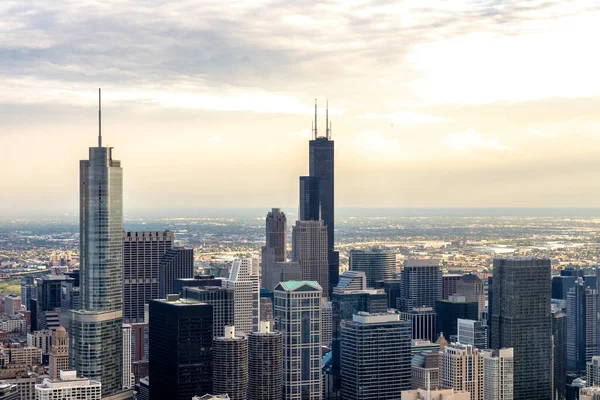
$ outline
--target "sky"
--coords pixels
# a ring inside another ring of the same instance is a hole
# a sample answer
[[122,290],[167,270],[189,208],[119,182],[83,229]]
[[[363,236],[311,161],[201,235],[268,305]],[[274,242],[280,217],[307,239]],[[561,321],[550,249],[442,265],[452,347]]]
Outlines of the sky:
[[324,135],[326,99],[336,148],[336,206],[345,207],[600,207],[600,54],[596,49],[600,30],[600,2],[583,0],[504,1],[356,0],[223,0],[143,1],[126,0],[0,1],[0,163],[0,215],[78,213],[78,164],[97,141],[97,88],[103,87],[103,139],[124,168],[124,212],[221,207],[250,208],[297,207],[298,176],[308,174],[308,149],[316,97],[319,105],[318,132]]

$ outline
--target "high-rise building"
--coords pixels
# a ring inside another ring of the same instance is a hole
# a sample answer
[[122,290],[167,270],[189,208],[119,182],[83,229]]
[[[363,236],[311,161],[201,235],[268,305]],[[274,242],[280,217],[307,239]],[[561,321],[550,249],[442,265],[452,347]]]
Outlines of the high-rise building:
[[115,395],[122,391],[122,333],[123,293],[123,199],[122,170],[120,162],[112,158],[112,147],[102,147],[101,136],[99,131],[98,146],[89,148],[89,160],[80,161],[80,284],[81,294],[80,309],[72,311],[72,330],[70,340],[71,366],[82,376],[102,383],[102,396]]
[[439,356],[438,351],[420,351],[412,354],[411,363],[411,388],[415,389],[431,387],[439,387]]
[[64,275],[46,275],[35,279],[36,289],[36,304],[37,308],[36,312],[37,320],[36,330],[53,329],[61,325],[58,316],[61,310],[62,302],[62,287],[65,282],[72,282],[73,279]]
[[402,391],[400,399],[403,400],[469,400],[470,396],[469,392],[463,391],[457,391],[451,388],[434,388],[430,390],[424,388],[414,390]]
[[276,287],[278,283],[291,280],[302,280],[302,275],[299,263],[287,261],[285,262],[279,262],[263,264],[261,272],[262,279],[261,282],[261,287],[272,291]]
[[436,302],[437,324],[436,334],[443,333],[445,337],[449,337],[457,335],[457,327],[459,319],[465,319],[478,320],[479,316],[479,305],[477,302],[467,301],[467,297],[456,295],[452,295],[446,300],[440,300]]
[[483,356],[479,350],[470,345],[466,345],[451,343],[440,350],[440,361],[439,365],[440,383],[441,387],[449,387],[456,390],[469,392],[471,400],[484,400],[484,392],[483,388],[484,382]]
[[316,281],[290,281],[280,283],[274,291],[275,299],[275,327],[283,334],[283,353],[284,357],[283,376],[283,400],[322,400],[321,357],[321,298],[324,291]]
[[226,283],[226,287],[234,291],[234,326],[241,332],[248,334],[254,331],[258,330],[258,325],[260,318],[260,279],[258,257],[237,259],[233,261],[230,275]]
[[583,278],[579,277],[574,287],[570,289],[567,295],[567,370],[581,373],[585,371],[586,365],[596,353],[597,347],[597,318],[598,294],[595,288],[588,287],[584,282]]
[[411,334],[411,327],[409,322],[401,320],[399,315],[394,313],[372,314],[362,312],[353,316],[352,321],[346,321],[341,330],[341,372],[342,384],[341,388],[342,398],[346,400],[397,399],[400,391],[411,389],[411,356],[410,352]]
[[600,356],[593,356],[591,360],[586,364],[586,381],[589,386],[600,386]]
[[300,176],[300,184],[299,191],[300,195],[299,206],[299,220],[321,220],[321,214],[319,200],[319,178],[312,176]]
[[600,387],[588,387],[584,388],[580,388],[579,393],[579,400],[600,400]]
[[321,313],[321,330],[322,346],[330,347],[332,343],[332,302],[327,300],[326,298],[322,298]]
[[0,400],[20,400],[20,394],[17,385],[0,381]]
[[514,364],[513,349],[509,348],[492,351],[483,351],[483,373],[484,377],[483,390],[483,399],[488,400],[513,400]]
[[7,313],[10,317],[16,313],[21,312],[21,309],[22,301],[21,297],[13,294],[11,294],[4,297],[4,304],[6,315]]
[[462,276],[456,283],[455,295],[460,296],[464,296],[467,302],[478,302],[478,314],[477,319],[481,319],[481,313],[486,309],[486,296],[483,282],[480,278],[473,274],[467,274]]
[[439,260],[433,259],[410,259],[404,261],[404,266],[401,277],[402,282],[401,293],[401,297],[398,301],[398,310],[406,312],[411,312],[414,307],[435,307],[437,301],[441,299],[442,293],[442,275],[439,264]]
[[213,339],[213,393],[227,393],[232,400],[247,400],[248,392],[248,339],[246,335],[236,335],[234,326],[226,326],[224,330],[224,336],[217,337]]
[[186,249],[181,247],[168,249],[167,251],[161,259],[159,263],[159,297],[164,299],[169,294],[175,294],[175,281],[178,279],[192,278],[194,273],[194,262],[193,249]]
[[59,327],[52,332],[52,341],[49,353],[49,374],[51,379],[59,379],[61,371],[69,370],[69,341],[68,334],[64,327]]
[[69,371],[60,371],[60,375],[59,379],[52,380],[48,379],[44,379],[42,383],[35,385],[35,400],[53,400],[57,399],[66,400],[77,400],[81,399],[92,400],[100,400],[102,390],[101,383],[87,378],[77,378],[77,372],[73,370]]
[[551,263],[549,259],[524,258],[505,259],[495,258],[493,265],[493,277],[492,348],[497,349],[513,347],[514,351],[514,400],[546,400],[552,398],[552,335],[551,300],[551,281],[550,277]]
[[412,339],[425,339],[433,342],[437,339],[438,335],[436,335],[436,323],[437,315],[432,307],[414,307],[413,309],[407,312],[400,312],[401,318],[404,320],[411,321],[412,325]]
[[488,340],[488,326],[481,321],[465,319],[457,319],[457,341],[462,344],[472,345],[480,350],[489,349]]
[[278,208],[273,208],[272,211],[267,214],[266,221],[266,243],[262,250],[262,258],[261,267],[263,272],[262,281],[265,282],[264,272],[270,270],[276,262],[286,262],[287,228],[287,220],[285,214]]
[[361,271],[354,271],[350,270],[344,272],[339,279],[338,285],[333,289],[333,293],[338,293],[345,290],[367,290],[367,283],[366,274]]
[[135,383],[135,379],[132,370],[132,326],[128,324],[124,324],[123,327],[123,378],[123,388],[130,388],[134,387]]
[[173,232],[167,230],[162,232],[123,232],[123,242],[124,264],[123,277],[124,317],[124,323],[144,323],[144,306],[150,299],[159,299],[159,284],[160,280],[159,267],[160,261],[168,250],[174,246],[175,237]]
[[50,349],[52,341],[52,331],[47,329],[43,330],[40,330],[29,333],[27,333],[27,345],[35,347],[42,349],[42,354],[47,355]]
[[224,335],[224,330],[225,326],[232,326],[234,323],[234,289],[210,286],[204,287],[184,287],[183,292],[183,298],[191,299],[203,303],[211,304],[213,307],[213,337],[219,337]]
[[150,400],[162,400],[166,399],[181,400],[190,400],[194,395],[212,392],[213,382],[212,360],[213,322],[213,314],[212,305],[186,299],[180,299],[178,295],[169,295],[166,300],[151,300],[149,304],[149,361]]
[[261,321],[258,332],[252,332],[248,337],[248,353],[249,373],[248,400],[282,400],[283,346],[283,338],[281,332],[271,330],[271,323]]
[[458,281],[462,276],[461,274],[442,274],[442,299],[448,299],[452,295],[456,294],[456,285]]
[[402,289],[402,279],[390,279],[392,280],[387,280],[383,282],[383,288],[388,298],[388,308],[396,309],[398,306],[398,301],[401,297]]
[[363,291],[347,290],[342,290],[333,293],[332,298],[332,369],[333,381],[331,390],[336,398],[339,398],[339,394],[341,387],[341,375],[340,377],[341,365],[340,355],[341,349],[341,329],[342,321],[347,320],[352,320],[354,314],[361,312],[367,312],[375,314],[384,313],[387,311],[387,295],[381,290],[376,290],[372,289]]
[[381,281],[395,278],[396,272],[396,254],[392,252],[388,252],[375,248],[370,251],[364,250],[351,250],[349,257],[349,269],[352,271],[361,271],[365,273],[367,282],[366,281],[367,287],[374,288],[377,281]]
[[566,314],[561,308],[552,308],[552,322],[553,370],[553,391],[552,400],[564,400],[566,396],[566,355],[567,351],[566,334],[567,327],[566,323],[567,319]]
[[327,238],[327,228],[322,221],[309,221],[297,221],[292,232],[292,259],[299,264],[302,278],[302,280],[309,280],[318,282],[320,286],[324,288],[324,295],[327,296],[328,281],[329,277]]

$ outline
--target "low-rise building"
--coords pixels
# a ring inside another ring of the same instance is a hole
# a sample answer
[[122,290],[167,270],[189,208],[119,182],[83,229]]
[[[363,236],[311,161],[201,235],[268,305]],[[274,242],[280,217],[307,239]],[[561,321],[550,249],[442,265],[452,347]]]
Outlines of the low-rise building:
[[54,400],[59,398],[62,400],[77,400],[81,399],[92,400],[101,400],[101,383],[85,378],[77,378],[77,373],[73,370],[67,371],[60,371],[60,378],[56,380],[44,379],[42,383],[35,385],[35,400]]

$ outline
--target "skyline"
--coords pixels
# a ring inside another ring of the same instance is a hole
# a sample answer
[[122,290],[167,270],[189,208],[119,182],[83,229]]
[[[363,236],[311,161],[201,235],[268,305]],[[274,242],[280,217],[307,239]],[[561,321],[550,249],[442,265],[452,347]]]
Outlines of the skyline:
[[6,1],[0,8],[0,72],[0,153],[10,169],[1,182],[0,215],[76,213],[77,165],[96,138],[96,87],[104,88],[103,136],[125,167],[124,213],[133,214],[143,203],[164,211],[162,197],[167,194],[170,209],[281,207],[296,210],[298,199],[298,176],[308,173],[308,146],[315,94],[319,99],[319,127],[324,128],[325,98],[329,98],[333,140],[336,144],[336,207],[416,208],[493,207],[596,207],[600,184],[593,184],[600,170],[597,109],[600,104],[600,88],[595,77],[600,57],[585,48],[586,41],[600,31],[593,23],[600,10],[593,2],[533,2],[524,7],[497,2],[444,3],[407,1],[401,5],[355,1],[310,3],[232,2],[230,8],[214,1],[163,3],[158,17],[154,3],[142,6],[126,1],[105,5],[89,1],[63,8],[60,2],[31,6]]

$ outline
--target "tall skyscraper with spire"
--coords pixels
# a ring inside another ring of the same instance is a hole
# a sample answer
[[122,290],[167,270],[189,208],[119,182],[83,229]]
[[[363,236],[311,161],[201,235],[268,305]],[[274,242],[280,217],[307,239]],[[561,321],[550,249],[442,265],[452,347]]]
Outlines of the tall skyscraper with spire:
[[309,177],[300,177],[300,220],[310,220],[321,219],[327,228],[328,242],[328,287],[322,290],[330,297],[339,279],[339,253],[334,248],[334,142],[331,138],[331,124],[328,118],[328,106],[326,113],[326,136],[319,136],[317,125],[317,104],[315,100],[315,120],[313,126],[313,138],[309,143]]
[[81,304],[79,309],[72,311],[72,333],[70,342],[72,365],[79,375],[102,383],[102,397],[111,399],[126,398],[118,395],[122,390],[122,358],[123,270],[123,241],[122,170],[120,162],[112,159],[112,147],[102,147],[100,90],[99,93],[99,123],[98,146],[89,148],[89,160],[80,161],[80,238]]

